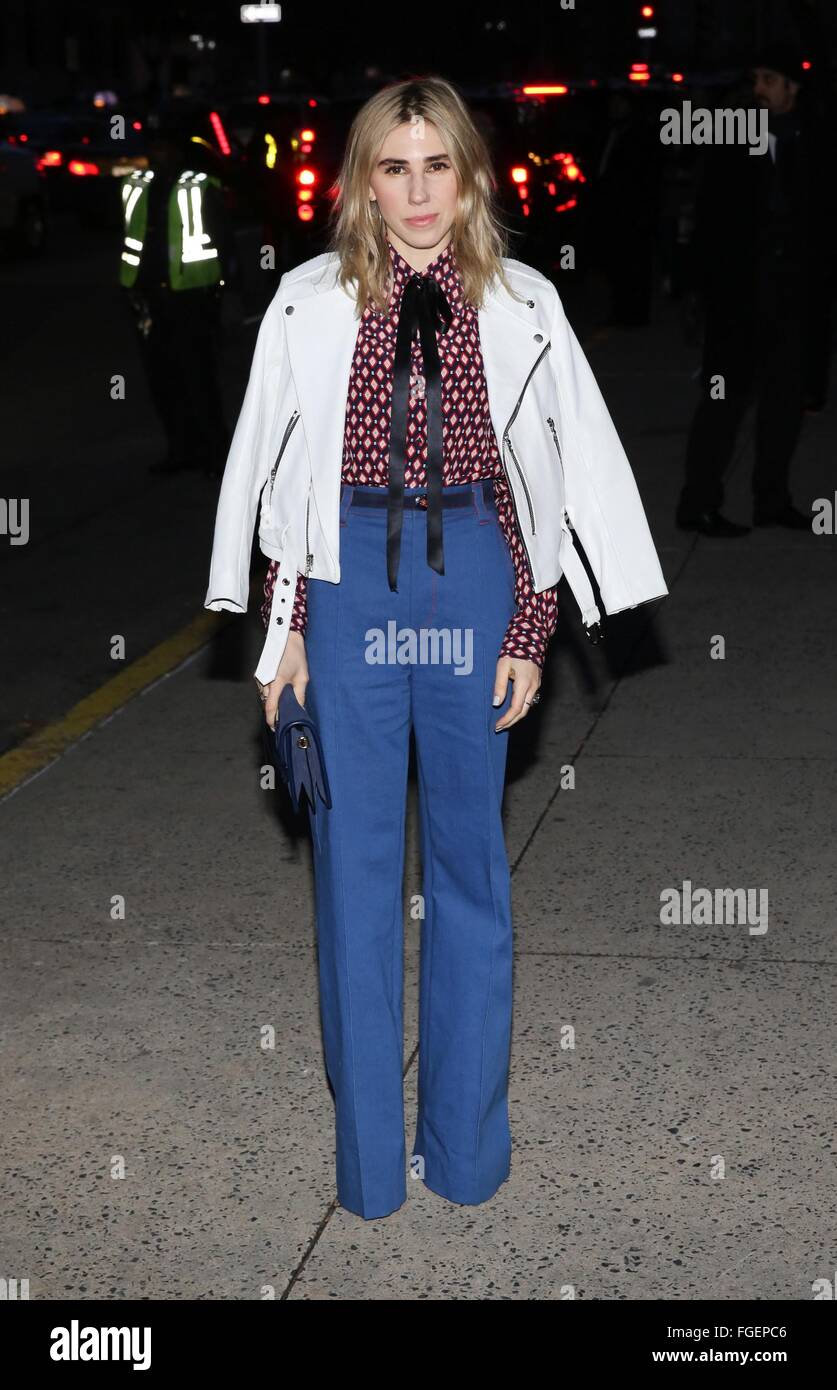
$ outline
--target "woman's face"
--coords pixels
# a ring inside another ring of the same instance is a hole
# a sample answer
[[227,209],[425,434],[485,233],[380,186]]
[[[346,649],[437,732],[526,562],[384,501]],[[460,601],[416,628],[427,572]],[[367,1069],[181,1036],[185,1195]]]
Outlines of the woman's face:
[[381,148],[370,178],[369,197],[377,199],[391,242],[415,269],[423,269],[448,244],[454,220],[457,196],[457,179],[443,140],[436,127],[421,117],[412,122],[400,125],[390,133]]

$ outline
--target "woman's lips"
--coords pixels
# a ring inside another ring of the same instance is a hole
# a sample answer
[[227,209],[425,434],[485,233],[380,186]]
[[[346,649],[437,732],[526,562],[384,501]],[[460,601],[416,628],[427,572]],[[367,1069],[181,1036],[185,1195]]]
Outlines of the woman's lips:
[[418,217],[405,219],[409,225],[421,226],[426,225],[433,221],[437,215],[436,213]]

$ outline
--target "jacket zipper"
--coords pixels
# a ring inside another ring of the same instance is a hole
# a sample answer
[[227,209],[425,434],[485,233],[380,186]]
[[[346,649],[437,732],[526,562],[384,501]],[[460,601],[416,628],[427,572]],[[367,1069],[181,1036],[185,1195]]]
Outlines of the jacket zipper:
[[[527,386],[534,372],[545,354],[549,349],[551,345],[548,341],[532,367],[525,381],[514,410],[507,424],[503,437],[504,443],[508,443],[513,456],[514,452],[509,437],[509,431],[518,413]],[[501,461],[508,480],[513,509],[522,543],[529,562],[530,572],[533,572],[532,559],[524,537],[523,529],[520,525],[519,515],[505,460],[505,450],[501,449]],[[532,505],[520,466],[515,457],[515,462],[525,490],[530,511],[532,530],[534,535],[534,517],[532,513]]]
[[300,413],[298,410],[294,410],[286,427],[279,449],[277,457],[270,474],[270,484],[268,500],[268,505],[271,503],[276,473],[284,451],[291,433],[298,420]]
[[[566,484],[564,472],[563,459],[561,447],[553,417],[547,417],[547,422],[550,427],[558,454],[562,472],[562,478],[564,482],[564,490],[566,495]],[[565,520],[568,527],[572,530],[572,525],[566,505],[562,509],[562,515]]]
[[310,499],[310,489],[309,494],[306,504],[306,517],[305,528],[306,550],[305,575],[307,580],[312,567],[314,558],[309,549],[309,521]]
[[[560,450],[560,440],[552,416],[546,416],[546,423],[552,431],[552,438],[555,439],[555,448],[558,449],[558,460],[560,464],[560,473],[562,473],[564,488],[564,496],[566,496],[567,488],[566,474],[564,474],[564,465],[563,454]],[[570,520],[570,514],[567,510],[566,503],[560,510],[567,530],[571,531],[575,530]]]
[[531,528],[532,534],[535,535],[535,522],[533,506],[527,483],[520,464],[515,453],[510,437],[507,432],[506,437],[506,443],[507,443],[522,483],[526,497],[529,511]]
[[553,418],[551,417],[547,417],[547,422],[551,429],[561,465],[563,473],[563,461],[561,448]]

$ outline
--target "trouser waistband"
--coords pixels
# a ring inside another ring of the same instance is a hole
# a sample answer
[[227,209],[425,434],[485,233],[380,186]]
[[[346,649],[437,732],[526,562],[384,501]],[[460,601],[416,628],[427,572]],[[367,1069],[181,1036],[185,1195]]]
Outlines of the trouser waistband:
[[[493,481],[490,477],[472,482],[442,488],[442,508],[459,508],[482,504],[485,508],[495,506]],[[388,486],[342,484],[342,499],[344,507],[353,506],[386,508],[388,504]],[[427,496],[426,487],[404,489],[404,508],[427,510]]]

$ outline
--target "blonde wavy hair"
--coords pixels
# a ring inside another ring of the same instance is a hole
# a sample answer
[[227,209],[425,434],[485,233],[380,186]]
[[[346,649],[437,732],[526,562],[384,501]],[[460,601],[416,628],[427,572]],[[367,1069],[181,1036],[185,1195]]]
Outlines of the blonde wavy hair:
[[405,79],[385,86],[364,103],[352,121],[340,170],[332,188],[330,251],[339,255],[338,283],[356,296],[358,318],[368,303],[385,314],[393,285],[385,221],[376,201],[369,201],[369,181],[385,139],[397,126],[423,119],[437,127],[457,178],[458,195],[451,240],[465,300],[481,308],[486,290],[498,279],[517,300],[503,269],[502,258],[509,251],[506,230],[500,219],[496,198],[496,184],[489,150],[464,101],[452,84],[435,75]]

